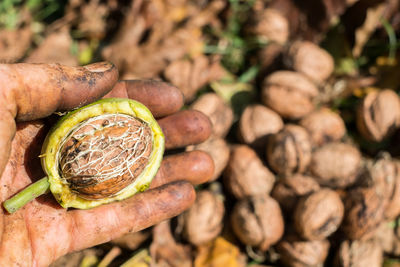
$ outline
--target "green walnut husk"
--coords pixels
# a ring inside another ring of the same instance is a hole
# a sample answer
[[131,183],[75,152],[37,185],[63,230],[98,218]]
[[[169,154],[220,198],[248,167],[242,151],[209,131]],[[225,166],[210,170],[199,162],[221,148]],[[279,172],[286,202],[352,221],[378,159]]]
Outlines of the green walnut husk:
[[[89,209],[100,205],[122,200],[126,199],[139,192],[141,192],[148,188],[153,178],[156,174],[160,166],[162,160],[164,149],[164,136],[159,126],[149,110],[142,104],[134,100],[114,98],[111,98],[98,101],[71,112],[66,115],[51,129],[46,138],[42,147],[41,161],[43,169],[47,176],[24,190],[5,202],[4,206],[10,213],[14,212],[28,202],[39,195],[45,193],[48,187],[60,205],[65,208],[71,207],[81,209]],[[152,139],[152,150],[150,154],[146,165],[141,173],[135,178],[133,182],[118,192],[110,196],[98,199],[89,199],[81,197],[78,193],[70,188],[69,183],[61,174],[59,164],[60,152],[63,143],[67,136],[79,125],[90,119],[105,114],[118,114],[131,116],[138,119],[147,125],[151,129]]]

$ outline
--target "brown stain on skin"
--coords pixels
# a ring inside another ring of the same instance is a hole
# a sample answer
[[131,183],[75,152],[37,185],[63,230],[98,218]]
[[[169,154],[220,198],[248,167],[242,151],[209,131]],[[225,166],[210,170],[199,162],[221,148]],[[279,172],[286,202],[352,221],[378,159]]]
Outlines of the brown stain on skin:
[[57,110],[69,110],[86,104],[100,98],[112,89],[118,78],[118,72],[115,66],[110,63],[102,63],[94,64],[82,67],[69,67],[56,64],[33,64],[19,63],[21,64],[4,65],[1,74],[9,85],[8,94],[11,97],[17,108],[16,117],[19,121],[25,121],[45,117]]

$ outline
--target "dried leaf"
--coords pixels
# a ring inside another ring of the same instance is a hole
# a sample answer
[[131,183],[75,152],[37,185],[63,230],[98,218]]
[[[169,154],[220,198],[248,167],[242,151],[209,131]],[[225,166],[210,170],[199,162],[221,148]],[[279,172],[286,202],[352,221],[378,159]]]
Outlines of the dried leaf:
[[355,31],[355,44],[352,51],[353,55],[356,57],[360,56],[364,46],[370,38],[373,33],[380,24],[380,21],[384,11],[385,11],[386,4],[382,3],[367,10],[366,18],[363,25]]
[[245,266],[243,258],[238,247],[229,242],[225,238],[219,237],[214,241],[206,245],[200,247],[194,262],[194,267],[215,267],[222,266],[237,267],[241,267]]
[[149,254],[148,250],[144,249],[137,253],[127,261],[120,266],[123,267],[150,267],[151,265],[152,260]]
[[78,65],[78,59],[71,53],[72,39],[67,28],[65,28],[58,32],[51,33],[49,36],[47,36],[37,49],[32,52],[24,61],[28,63],[59,63],[64,65],[73,66]]
[[10,30],[6,29],[0,30],[0,63],[13,63],[23,57],[31,44],[32,36],[32,32],[29,26],[16,30]]
[[190,267],[192,266],[189,247],[178,243],[174,239],[170,227],[170,221],[167,220],[156,225],[153,229],[153,241],[150,247],[150,254],[154,262],[155,266],[164,267]]

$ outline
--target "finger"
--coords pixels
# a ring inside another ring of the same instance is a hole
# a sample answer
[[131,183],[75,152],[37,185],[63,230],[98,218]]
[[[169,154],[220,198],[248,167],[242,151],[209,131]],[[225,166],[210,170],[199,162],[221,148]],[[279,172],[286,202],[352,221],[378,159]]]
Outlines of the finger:
[[180,90],[173,86],[164,82],[151,80],[130,80],[128,81],[121,81],[104,97],[118,97],[134,99],[142,103],[149,108],[155,117],[163,117],[174,113],[180,110],[184,103],[183,96]]
[[113,64],[104,62],[89,65],[82,67],[69,67],[56,64],[0,64],[0,86],[4,91],[4,96],[0,96],[0,101],[5,103],[8,111],[12,113],[14,117],[22,121],[31,120],[47,116],[57,110],[67,110],[81,106],[100,98],[108,92],[114,85],[118,78],[118,72]]
[[89,210],[75,210],[70,212],[71,223],[72,227],[72,237],[70,247],[70,251],[79,250],[109,241],[122,235],[129,232],[135,232],[148,227],[168,218],[178,215],[189,207],[194,202],[195,196],[195,192],[191,184],[184,182],[176,182],[138,194],[129,199],[124,201],[102,206]]
[[211,124],[209,119],[202,113],[198,111],[192,110],[184,110],[159,120],[159,125],[160,125],[165,136],[165,147],[168,149],[174,148],[178,148],[193,144],[197,144],[203,142],[210,136],[211,132]]
[[213,176],[214,170],[214,164],[212,159],[206,152],[200,151],[191,151],[165,157],[163,161],[157,174],[153,180],[151,184],[151,188],[155,188],[160,186],[166,184],[170,183],[174,181],[184,180],[189,182],[195,185],[201,184],[207,182]]

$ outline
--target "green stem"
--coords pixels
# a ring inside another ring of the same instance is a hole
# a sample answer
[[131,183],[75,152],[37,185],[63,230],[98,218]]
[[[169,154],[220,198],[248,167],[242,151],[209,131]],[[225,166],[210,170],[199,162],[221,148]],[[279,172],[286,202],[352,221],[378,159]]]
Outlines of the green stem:
[[49,178],[45,177],[32,184],[11,198],[7,200],[3,203],[4,208],[10,213],[14,213],[16,211],[21,208],[29,202],[41,195],[46,193],[49,189],[50,183],[49,185],[48,179]]

